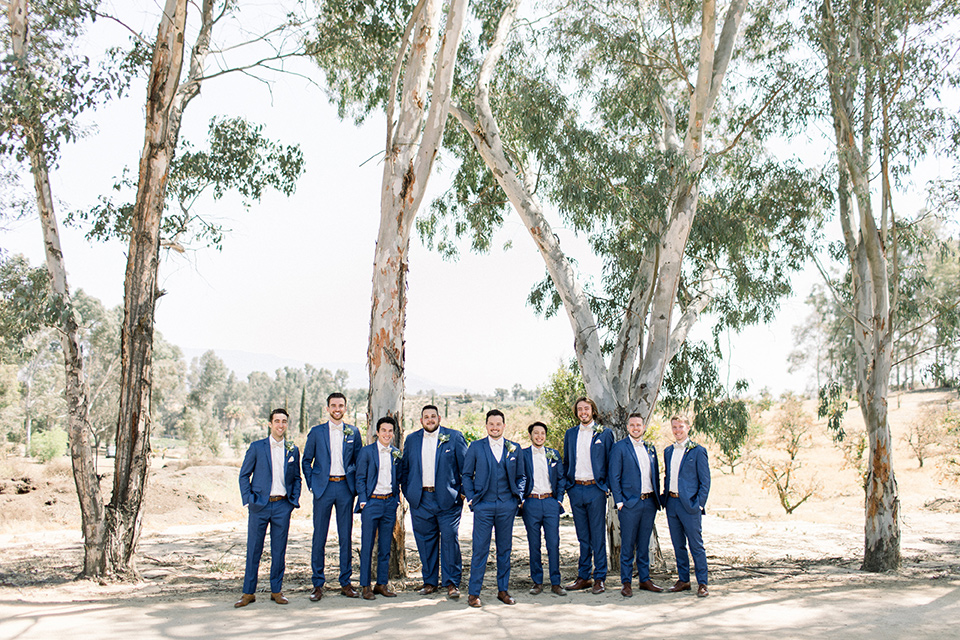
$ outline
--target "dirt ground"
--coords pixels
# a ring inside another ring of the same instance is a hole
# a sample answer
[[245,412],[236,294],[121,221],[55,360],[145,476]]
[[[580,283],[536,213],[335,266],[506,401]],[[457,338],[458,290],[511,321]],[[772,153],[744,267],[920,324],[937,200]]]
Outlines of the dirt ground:
[[[859,571],[863,545],[863,496],[855,471],[846,465],[821,424],[817,424],[811,449],[804,450],[796,481],[820,483],[816,495],[788,516],[749,459],[732,474],[722,472],[712,456],[713,483],[703,528],[710,572],[711,598],[641,592],[629,600],[619,596],[619,576],[611,572],[605,594],[572,593],[564,599],[547,593],[531,597],[526,536],[519,518],[515,524],[511,592],[519,604],[510,608],[496,601],[493,564],[488,565],[481,610],[438,596],[417,597],[420,567],[408,521],[407,560],[409,579],[392,582],[400,597],[367,602],[343,598],[331,590],[319,604],[308,602],[311,508],[308,492],[292,522],[284,591],[292,603],[280,608],[261,592],[256,603],[240,611],[232,608],[241,588],[245,538],[245,512],[239,502],[236,461],[196,466],[157,460],[150,479],[139,558],[142,582],[101,584],[76,578],[82,559],[79,516],[68,466],[58,463],[43,467],[18,460],[0,461],[0,639],[69,638],[255,638],[292,636],[314,626],[328,639],[373,635],[389,638],[412,638],[432,634],[513,638],[664,637],[695,633],[701,637],[811,638],[837,632],[853,638],[951,637],[960,619],[960,487],[946,477],[936,454],[921,468],[900,437],[926,407],[956,402],[956,394],[914,392],[891,402],[891,421],[896,446],[894,465],[900,489],[903,566],[897,573],[873,574]],[[560,531],[563,579],[575,576],[577,545],[571,518],[565,517]],[[665,586],[677,579],[664,515],[656,520],[667,567],[652,578]],[[465,510],[460,532],[467,582],[472,518]],[[327,567],[336,566],[336,531],[331,531],[327,547]],[[756,444],[746,457],[773,455],[771,449]],[[267,587],[268,551],[261,565],[260,589]],[[854,408],[848,418],[848,431],[857,427],[858,413]],[[359,547],[359,520],[354,523],[354,553]],[[360,562],[354,559],[354,583]]]

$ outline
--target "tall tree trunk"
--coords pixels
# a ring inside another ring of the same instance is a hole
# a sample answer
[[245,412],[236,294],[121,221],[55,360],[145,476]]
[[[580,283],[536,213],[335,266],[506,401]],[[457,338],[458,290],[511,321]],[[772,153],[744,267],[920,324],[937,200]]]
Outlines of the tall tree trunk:
[[[447,118],[457,51],[468,0],[452,0],[447,11],[445,32],[437,55],[437,43],[443,6],[441,0],[420,0],[410,17],[401,43],[392,77],[387,109],[387,130],[381,196],[381,219],[375,251],[372,284],[370,335],[367,354],[369,378],[368,414],[368,439],[372,439],[374,426],[380,417],[393,416],[401,425],[404,385],[404,338],[409,241],[416,214],[422,201]],[[404,520],[398,518],[392,545],[392,555],[397,558],[397,570],[406,577]],[[397,120],[393,119],[398,83],[403,76]],[[431,70],[435,68],[431,91]]]
[[[72,307],[49,177],[49,166],[45,149],[45,134],[39,121],[21,122],[25,133],[25,145],[30,161],[44,242],[46,264],[52,289],[60,306],[58,332],[64,359],[65,381],[64,393],[67,406],[68,432],[74,480],[80,504],[84,547],[83,577],[102,576],[105,566],[103,547],[104,533],[104,510],[91,440],[92,430],[90,426],[85,373],[78,332],[77,317]],[[20,78],[25,80],[30,71],[27,67],[27,48],[29,41],[28,0],[12,0],[8,7],[8,18],[11,27],[13,50]],[[30,443],[31,418],[27,415],[28,447]]]

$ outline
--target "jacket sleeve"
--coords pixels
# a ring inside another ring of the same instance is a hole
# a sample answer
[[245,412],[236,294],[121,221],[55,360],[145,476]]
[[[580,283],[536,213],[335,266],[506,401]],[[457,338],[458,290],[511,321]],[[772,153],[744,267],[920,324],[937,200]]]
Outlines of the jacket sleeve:
[[475,485],[474,485],[476,469],[476,454],[477,448],[472,446],[467,449],[464,458],[462,481],[463,492],[466,497],[467,501],[472,503],[475,497]]
[[250,503],[256,504],[255,500],[255,496],[252,491],[251,482],[251,477],[255,467],[255,453],[253,444],[252,443],[246,452],[240,468],[239,477],[239,486],[243,505],[246,506]]
[[699,507],[703,510],[708,498],[710,486],[710,473],[707,450],[701,445],[699,449],[697,460],[697,471],[699,486],[697,497]]
[[518,453],[517,460],[517,486],[520,499],[522,501],[526,493],[526,489],[528,480],[526,465],[524,459],[523,451],[520,447],[518,443],[513,443],[516,447]]
[[356,485],[358,500],[357,508],[359,504],[366,502],[369,495],[368,489],[367,472],[369,464],[369,454],[370,452],[368,448],[362,448],[356,460]]
[[302,465],[303,475],[307,483],[308,490],[313,491],[312,481],[312,465],[316,455],[316,443],[315,430],[312,428],[308,435],[305,445],[302,457]]
[[[557,501],[562,503],[564,497],[568,486],[568,482],[563,464],[562,457],[558,463],[557,478],[557,484],[555,493]],[[559,451],[558,454],[559,459]]]
[[466,495],[463,486],[462,478],[464,473],[466,453],[468,447],[465,438],[461,432],[455,430],[455,434],[451,439],[455,441],[454,446],[454,452],[456,463],[456,469],[454,470],[457,489],[460,493]]
[[623,462],[620,447],[614,447],[609,458],[607,481],[612,492],[615,504],[621,504],[626,502],[624,495],[623,495],[621,482]]
[[298,448],[294,447],[294,458],[293,462],[290,466],[292,471],[293,477],[292,489],[288,499],[297,508],[299,508],[299,499],[302,488],[302,480],[300,470],[300,453]]

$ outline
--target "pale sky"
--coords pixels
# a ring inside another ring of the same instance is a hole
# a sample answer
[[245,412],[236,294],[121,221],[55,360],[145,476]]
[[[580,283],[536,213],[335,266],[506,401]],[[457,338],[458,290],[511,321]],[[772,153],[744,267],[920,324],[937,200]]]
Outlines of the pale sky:
[[[306,159],[306,171],[291,199],[272,192],[246,212],[235,197],[198,203],[197,211],[217,217],[232,231],[225,236],[222,253],[208,247],[183,255],[163,254],[159,286],[167,292],[157,304],[157,328],[167,340],[186,348],[239,350],[301,360],[320,366],[365,362],[369,324],[373,252],[379,221],[379,198],[382,166],[376,157],[383,150],[384,116],[373,115],[362,128],[340,120],[321,92],[294,75],[276,79],[271,96],[259,82],[230,76],[207,83],[186,111],[181,137],[202,146],[210,116],[242,116],[265,125],[265,135],[283,143],[300,143]],[[544,276],[544,265],[520,220],[513,213],[497,236],[490,255],[475,256],[465,250],[458,263],[444,262],[413,237],[410,256],[406,350],[408,372],[441,384],[483,392],[519,383],[529,389],[544,383],[550,373],[573,355],[572,334],[565,313],[544,321],[525,304],[531,286]],[[143,84],[138,84],[129,97],[89,116],[90,135],[66,149],[52,182],[60,219],[71,208],[90,207],[126,165],[135,171],[143,139]],[[818,275],[810,268],[797,281],[798,294],[784,302],[776,323],[731,337],[730,379],[747,378],[754,393],[766,385],[776,392],[807,387],[808,375],[788,375],[786,357],[793,347],[790,329],[808,314],[803,301]],[[73,290],[82,288],[109,306],[122,304],[126,246],[119,242],[89,244],[78,230],[61,228],[69,282]],[[41,235],[38,220],[30,218],[9,225],[2,233],[2,246],[12,253],[24,253],[36,267],[43,263]],[[586,244],[558,225],[555,229],[566,249],[598,278],[600,263],[589,255]],[[446,187],[443,174],[434,174],[430,185],[435,193]],[[704,319],[693,336],[708,337],[709,319]],[[313,67],[305,64],[299,70],[320,77]],[[351,380],[351,387],[365,385],[365,381]]]

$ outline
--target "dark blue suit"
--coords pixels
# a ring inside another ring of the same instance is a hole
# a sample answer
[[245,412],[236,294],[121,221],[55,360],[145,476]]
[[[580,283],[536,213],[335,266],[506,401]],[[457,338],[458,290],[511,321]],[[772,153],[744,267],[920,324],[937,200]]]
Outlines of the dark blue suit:
[[586,580],[591,579],[591,568],[593,568],[593,579],[605,581],[607,574],[606,541],[606,493],[609,489],[607,479],[609,457],[614,443],[614,437],[611,429],[603,428],[599,433],[593,432],[590,446],[592,467],[595,483],[587,485],[577,484],[575,479],[578,434],[581,427],[578,425],[567,430],[564,437],[564,463],[569,497],[577,535],[580,545],[578,568],[578,578]]
[[458,538],[462,507],[462,487],[461,478],[467,446],[465,439],[461,432],[440,426],[435,461],[435,482],[434,491],[423,491],[422,449],[424,434],[423,428],[406,437],[403,452],[401,486],[410,508],[412,526],[422,566],[423,581],[425,585],[440,586],[440,578],[442,569],[443,586],[454,586],[459,590],[462,576],[462,557]]
[[656,450],[652,445],[644,444],[645,455],[649,463],[651,489],[648,496],[642,493],[642,471],[632,439],[628,437],[616,442],[611,455],[609,480],[615,503],[623,507],[618,511],[621,529],[621,543],[620,570],[622,583],[627,583],[631,581],[635,560],[638,572],[638,582],[649,580],[649,544],[657,511],[660,507],[659,473]]
[[481,590],[490,548],[491,534],[495,529],[497,552],[497,579],[498,591],[508,591],[513,524],[526,484],[525,469],[520,457],[521,450],[518,444],[505,439],[500,462],[495,459],[490,448],[489,437],[472,442],[465,456],[463,476],[463,490],[474,514],[473,547],[469,585],[469,595],[479,596]]
[[399,485],[400,449],[390,446],[391,482],[390,497],[386,499],[372,497],[378,481],[380,465],[378,442],[362,447],[357,463],[356,480],[358,496],[357,512],[361,514],[360,586],[371,586],[371,570],[374,536],[378,539],[376,584],[387,584],[389,567],[390,550],[394,526],[396,522],[399,496]]
[[302,465],[307,486],[313,494],[313,522],[314,526],[311,561],[313,587],[321,587],[325,584],[324,563],[324,551],[332,509],[336,505],[336,517],[340,551],[339,558],[340,569],[339,580],[341,586],[349,585],[352,573],[351,556],[352,519],[356,490],[355,482],[356,464],[361,447],[362,436],[354,426],[345,424],[342,453],[345,472],[345,477],[338,481],[331,480],[330,471],[331,460],[329,422],[312,427],[309,433],[304,450]]
[[243,506],[248,506],[248,524],[246,562],[243,589],[244,594],[254,594],[256,590],[259,565],[262,554],[266,530],[269,523],[271,542],[271,560],[270,581],[272,593],[281,593],[285,567],[285,553],[292,510],[299,507],[299,498],[301,490],[301,479],[299,465],[299,450],[294,446],[284,452],[284,483],[286,498],[282,500],[270,501],[273,478],[273,465],[269,437],[252,443],[246,453],[240,469],[239,483]]
[[522,516],[527,534],[529,547],[531,579],[536,584],[544,584],[541,548],[541,529],[547,550],[550,582],[553,585],[560,585],[561,577],[559,566],[559,520],[563,510],[562,503],[566,485],[561,456],[557,450],[547,447],[547,471],[552,497],[542,498],[530,498],[534,485],[534,472],[533,451],[531,447],[522,450],[522,459],[525,467],[526,483],[522,508]]
[[[670,482],[673,446],[664,449],[665,477],[663,499],[666,505],[667,519],[677,562],[678,580],[690,583],[688,545],[693,559],[698,584],[707,585],[707,566],[706,555],[702,540],[702,523],[701,519],[708,496],[710,485],[710,474],[707,451],[703,446],[687,441],[692,447],[685,450],[680,463],[677,487],[670,486]],[[679,494],[679,498],[669,497],[671,492]]]

